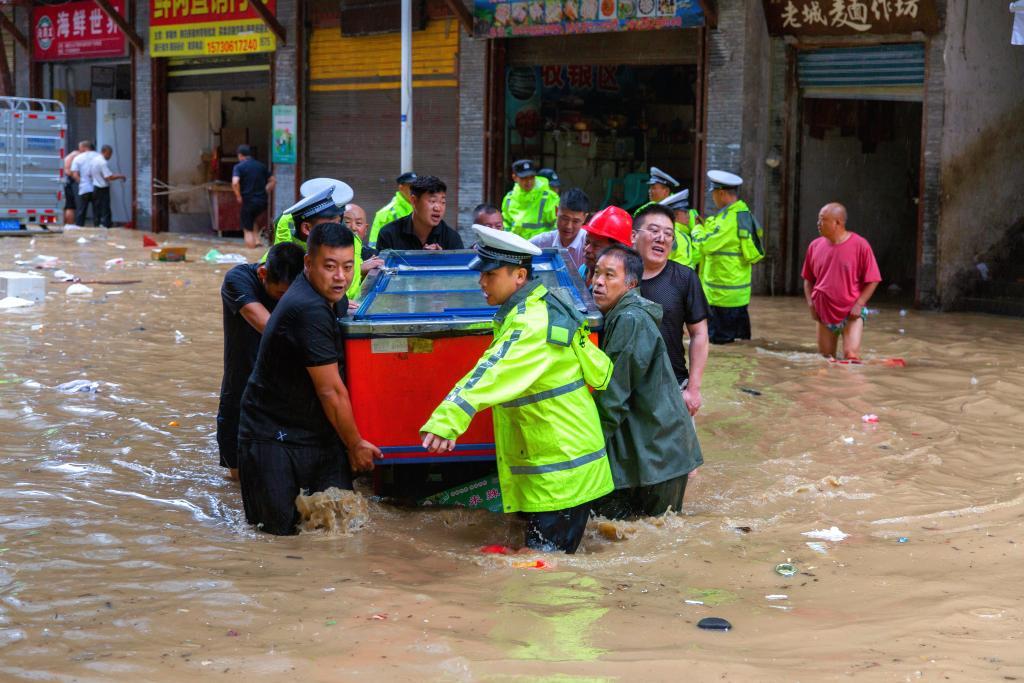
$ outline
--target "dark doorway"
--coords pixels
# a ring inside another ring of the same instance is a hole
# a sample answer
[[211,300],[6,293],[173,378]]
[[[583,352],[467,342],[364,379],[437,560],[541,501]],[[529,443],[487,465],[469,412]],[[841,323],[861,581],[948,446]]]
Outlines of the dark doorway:
[[916,276],[921,152],[922,106],[920,102],[865,99],[802,98],[798,183],[798,224],[794,258],[795,276],[799,287],[799,273],[808,244],[818,236],[816,225],[818,210],[827,203],[838,200],[848,209],[848,228],[866,238],[872,246],[883,277],[883,289],[896,284],[902,292],[913,294]]

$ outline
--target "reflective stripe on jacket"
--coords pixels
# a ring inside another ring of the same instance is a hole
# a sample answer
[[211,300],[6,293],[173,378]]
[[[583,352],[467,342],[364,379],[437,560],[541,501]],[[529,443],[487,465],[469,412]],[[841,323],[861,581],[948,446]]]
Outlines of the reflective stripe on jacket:
[[376,212],[371,227],[369,235],[369,243],[371,248],[376,248],[376,244],[380,230],[389,223],[404,217],[412,213],[413,209],[412,205],[401,192],[396,191],[395,195],[390,202]]
[[706,219],[702,226],[693,231],[692,240],[700,255],[700,277],[709,305],[724,307],[739,307],[749,304],[751,292],[751,265],[764,258],[763,230],[743,201],[738,201]]
[[494,340],[472,370],[456,384],[420,430],[453,440],[466,431],[474,414],[489,407],[493,410],[497,464],[505,512],[540,512],[566,509],[594,500],[614,489],[596,406],[587,386],[603,390],[611,380],[612,362],[589,339],[589,330],[580,313],[558,293],[548,291],[537,279],[523,287],[501,307],[494,319]]
[[549,189],[546,179],[538,178],[534,187],[530,192],[525,192],[517,185],[504,197],[501,210],[505,229],[528,239],[545,232],[555,229],[559,196]]

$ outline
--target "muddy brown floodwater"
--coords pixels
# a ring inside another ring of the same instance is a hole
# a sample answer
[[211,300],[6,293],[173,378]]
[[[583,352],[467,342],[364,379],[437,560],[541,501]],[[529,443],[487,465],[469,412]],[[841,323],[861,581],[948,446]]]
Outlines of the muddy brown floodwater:
[[[50,283],[45,305],[0,312],[0,681],[377,681],[556,681],[677,680],[786,681],[1024,680],[1024,603],[1021,598],[1024,503],[1024,321],[979,315],[906,312],[884,304],[866,329],[866,358],[905,358],[906,367],[830,365],[815,355],[813,324],[797,298],[757,299],[752,306],[755,341],[712,349],[698,427],[707,462],[687,492],[685,516],[659,524],[637,523],[630,539],[611,542],[592,528],[579,555],[548,558],[550,570],[514,568],[512,558],[480,555],[483,544],[515,542],[516,530],[503,516],[439,510],[408,511],[371,502],[368,526],[354,536],[267,537],[245,526],[237,487],[220,476],[214,433],[222,349],[219,285],[227,268],[198,260],[210,247],[239,252],[238,243],[185,238],[193,262],[152,263],[137,232],[83,230],[56,237],[0,239],[0,270],[42,254],[58,256],[64,269],[86,279],[141,280],[141,284],[94,285],[91,296],[66,296],[66,285]],[[705,616],[725,617],[735,628],[728,633],[699,631],[695,623]],[[54,388],[75,379],[99,383],[95,393],[64,393]],[[815,540],[802,533],[835,526],[850,536],[841,541]],[[773,571],[782,562],[795,563],[800,573],[787,579]],[[104,261],[119,257],[127,264],[107,269]]]

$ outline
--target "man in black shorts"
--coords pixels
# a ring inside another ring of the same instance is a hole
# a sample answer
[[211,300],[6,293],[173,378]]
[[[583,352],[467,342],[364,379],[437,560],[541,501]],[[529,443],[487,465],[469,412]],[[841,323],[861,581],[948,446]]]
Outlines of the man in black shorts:
[[239,430],[239,471],[246,519],[263,531],[277,535],[295,534],[299,516],[294,500],[301,490],[311,494],[332,487],[351,489],[353,472],[370,471],[381,450],[361,437],[355,422],[349,394],[342,380],[345,358],[340,319],[347,311],[346,292],[354,270],[354,234],[339,222],[317,224],[309,235],[304,274],[299,275],[273,311],[265,329],[256,364],[243,396]]
[[260,247],[260,238],[256,228],[256,222],[267,210],[269,202],[269,194],[273,192],[277,181],[265,165],[252,157],[252,151],[249,145],[239,145],[237,152],[239,163],[234,166],[232,173],[232,189],[240,206],[240,221],[247,249]]
[[224,366],[217,420],[217,437],[221,467],[228,468],[230,479],[238,479],[237,447],[238,443],[238,425],[242,395],[255,364],[262,333],[277,302],[303,269],[304,250],[293,243],[280,243],[271,248],[265,264],[239,264],[227,272],[221,289],[224,337]]
[[[684,402],[691,416],[696,415],[702,404],[701,385],[709,347],[707,320],[709,313],[707,301],[697,274],[690,268],[669,260],[675,232],[673,211],[655,203],[644,208],[633,218],[634,246],[643,259],[644,273],[640,288],[641,296],[662,305],[664,313],[660,327],[676,379],[683,393]],[[688,371],[683,343],[684,329],[690,336],[690,366]]]

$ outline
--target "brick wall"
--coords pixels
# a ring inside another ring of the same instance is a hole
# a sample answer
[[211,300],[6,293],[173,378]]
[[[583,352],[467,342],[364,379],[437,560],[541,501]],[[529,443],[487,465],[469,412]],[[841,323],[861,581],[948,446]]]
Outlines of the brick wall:
[[[36,93],[30,93],[30,56],[29,51],[25,48],[10,35],[6,33],[4,37],[5,42],[9,41],[14,44],[14,62],[10,65],[14,72],[14,83],[15,93],[21,97],[40,96]],[[31,12],[32,7],[16,7],[14,11],[14,23],[20,32],[31,40],[32,33],[30,24]]]
[[472,224],[472,209],[483,201],[484,185],[485,102],[486,72],[486,41],[468,37],[463,30],[460,35],[459,54],[459,84],[458,165],[458,226],[464,230]]

